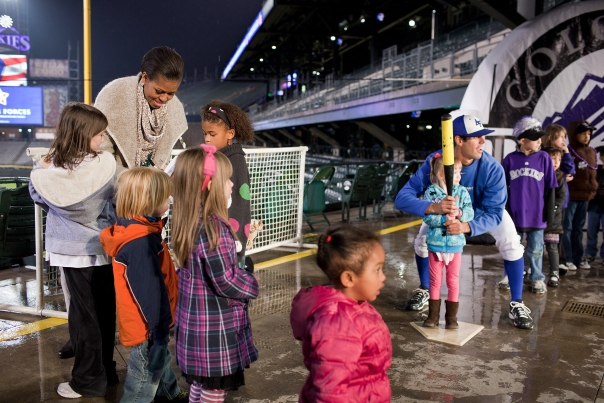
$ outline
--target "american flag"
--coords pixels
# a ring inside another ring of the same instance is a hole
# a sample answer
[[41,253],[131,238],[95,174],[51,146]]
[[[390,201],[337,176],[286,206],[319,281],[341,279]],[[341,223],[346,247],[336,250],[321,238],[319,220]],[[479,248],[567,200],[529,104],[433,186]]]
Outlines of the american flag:
[[23,55],[0,55],[0,85],[9,86],[16,86],[27,85],[27,56]]

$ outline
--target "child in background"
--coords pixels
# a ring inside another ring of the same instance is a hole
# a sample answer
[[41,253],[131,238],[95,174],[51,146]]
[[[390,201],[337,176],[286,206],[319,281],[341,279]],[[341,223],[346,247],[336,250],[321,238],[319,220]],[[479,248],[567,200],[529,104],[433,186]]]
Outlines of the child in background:
[[200,148],[188,149],[179,155],[173,177],[174,190],[173,194],[172,241],[176,262],[179,267],[179,293],[176,314],[176,353],[177,361],[187,381],[191,385],[189,402],[223,402],[228,390],[235,390],[244,384],[244,369],[257,359],[257,351],[253,343],[250,319],[248,313],[248,300],[258,297],[258,282],[250,273],[240,268],[235,245],[236,238],[228,221],[227,204],[233,185],[230,179],[232,168],[228,159],[211,145],[202,144]]
[[[604,228],[604,165],[600,165],[597,170],[596,175],[596,179],[598,183],[598,189],[594,199],[591,200],[588,205],[588,213],[587,242],[585,254],[586,254],[585,258],[588,263],[593,263],[595,258],[598,253],[597,243],[600,230],[600,224],[602,224],[602,228]],[[599,154],[600,161],[604,164],[604,147],[598,147],[596,150]],[[600,248],[600,257],[604,263],[604,241]]]
[[369,231],[346,225],[328,230],[326,234],[320,236],[318,242],[317,263],[332,284],[301,289],[293,301],[290,319],[295,339],[301,340],[305,366],[310,371],[299,397],[299,402],[390,402],[391,390],[387,372],[392,360],[392,344],[388,328],[375,308],[367,302],[376,299],[384,285],[385,277],[383,270],[385,254],[377,236]]
[[583,228],[585,224],[589,200],[594,198],[599,185],[596,180],[597,160],[597,153],[589,144],[594,127],[584,120],[578,120],[570,123],[568,127],[569,139],[569,149],[574,158],[576,172],[573,181],[569,183],[570,200],[563,221],[564,232],[563,237],[563,242],[569,270],[584,269],[589,269],[591,265],[583,258]]
[[[461,253],[466,242],[464,234],[454,235],[448,235],[444,223],[457,219],[462,222],[470,222],[474,216],[471,199],[468,192],[463,186],[459,186],[462,166],[461,161],[455,159],[452,196],[457,198],[458,213],[446,215],[428,214],[424,216],[423,220],[429,227],[426,240],[429,253],[430,287],[429,314],[422,326],[432,328],[438,325],[440,314],[440,291],[444,268],[446,268],[446,280],[448,291],[448,295],[445,301],[446,309],[445,317],[446,323],[446,329],[458,329],[457,319],[459,288],[459,275],[461,260]],[[437,204],[447,196],[447,191],[444,171],[443,158],[437,152],[431,160],[431,170],[430,177],[432,184],[426,189],[423,199]]]
[[55,136],[48,155],[37,162],[31,174],[30,191],[33,200],[47,212],[45,246],[50,266],[62,266],[71,299],[68,311],[69,332],[75,356],[71,382],[60,383],[56,393],[65,398],[73,398],[103,396],[109,392],[107,386],[119,383],[113,358],[115,331],[115,297],[113,273],[110,259],[104,252],[99,239],[99,232],[115,222],[115,213],[112,201],[116,176],[116,162],[112,155],[99,151],[108,123],[106,117],[97,108],[81,103],[69,103],[63,109],[59,117]]
[[171,355],[168,349],[169,330],[172,325],[177,296],[177,276],[167,246],[162,240],[161,235],[164,223],[161,218],[168,209],[171,190],[170,176],[154,168],[136,167],[124,172],[120,177],[117,195],[117,223],[101,232],[101,242],[107,254],[113,257],[113,265],[118,313],[119,338],[122,346],[131,347],[127,373],[121,402],[187,402],[188,394],[179,388],[176,377],[170,365]]
[[[557,124],[550,124],[544,130],[546,135],[542,137],[542,147],[545,148],[554,147],[563,151],[560,167],[561,172],[565,174],[565,190],[566,198],[562,206],[562,222],[564,219],[565,210],[568,206],[569,194],[568,182],[573,180],[575,172],[575,168],[574,159],[569,150],[566,143],[567,139],[567,133],[565,128]],[[558,243],[559,261],[559,274],[564,276],[569,269],[576,270],[576,268],[572,262],[567,263],[562,242]]]
[[518,150],[507,155],[502,163],[505,172],[508,189],[508,209],[516,228],[521,242],[525,233],[527,238],[526,253],[530,260],[530,272],[531,291],[538,294],[546,293],[545,278],[542,272],[542,263],[544,244],[544,230],[551,219],[554,204],[553,191],[558,185],[551,158],[546,152],[540,151],[541,137],[545,134],[541,128],[541,123],[533,117],[527,116],[520,119],[514,126],[513,133],[520,143]]
[[547,285],[551,287],[555,287],[559,286],[560,277],[559,270],[560,265],[559,254],[559,250],[560,236],[563,232],[562,221],[562,207],[566,200],[566,175],[560,169],[563,152],[560,148],[552,147],[548,147],[543,150],[549,154],[556,174],[556,178],[558,182],[558,186],[555,191],[554,202],[554,209],[550,219],[544,232],[544,238],[545,248],[548,254],[550,275]]
[[231,179],[235,190],[228,208],[229,223],[237,235],[237,253],[241,267],[245,267],[252,272],[254,267],[250,264],[245,265],[245,250],[250,231],[251,217],[249,174],[241,142],[248,142],[254,140],[254,132],[253,127],[246,113],[238,107],[232,104],[217,100],[213,100],[208,104],[204,105],[201,109],[202,127],[206,144],[214,145],[220,152],[227,156],[233,168],[233,175]]

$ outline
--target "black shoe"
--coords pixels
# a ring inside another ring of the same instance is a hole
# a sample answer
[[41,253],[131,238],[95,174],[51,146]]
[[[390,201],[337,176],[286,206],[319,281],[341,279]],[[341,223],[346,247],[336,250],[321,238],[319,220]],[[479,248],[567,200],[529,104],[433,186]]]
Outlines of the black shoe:
[[171,399],[171,400],[164,396],[155,396],[155,398],[152,403],[187,403],[189,400],[189,392],[181,389],[180,392],[175,398]]
[[418,311],[425,307],[428,303],[430,297],[429,290],[420,288],[414,290],[414,295],[407,303],[406,309],[413,311]]
[[560,280],[559,275],[557,271],[552,271],[550,277],[550,278],[547,284],[550,287],[557,287],[559,286],[559,282]]
[[58,358],[63,359],[68,359],[74,357],[75,355],[72,345],[71,341],[69,340],[68,340],[59,351],[58,354]]
[[522,301],[510,301],[510,307],[509,318],[512,319],[514,326],[521,329],[532,329],[534,325],[532,319],[530,315],[531,310],[527,308]]

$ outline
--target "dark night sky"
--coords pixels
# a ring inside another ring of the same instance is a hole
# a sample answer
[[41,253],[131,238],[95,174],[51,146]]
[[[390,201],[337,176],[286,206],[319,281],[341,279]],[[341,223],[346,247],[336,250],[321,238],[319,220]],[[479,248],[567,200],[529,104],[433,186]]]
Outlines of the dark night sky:
[[[222,72],[262,5],[262,0],[221,0],[217,1],[199,0],[91,0],[93,98],[107,82],[116,78],[137,74],[143,55],[154,46],[169,46],[179,52],[184,59],[186,72],[191,79],[196,67],[198,76],[203,75],[204,66],[208,66],[208,72],[213,74],[216,66]],[[67,41],[71,41],[73,52],[79,40],[80,46],[80,57],[82,56],[83,24],[83,0],[11,0],[16,1],[29,1],[29,35],[32,43],[29,57],[67,59]]]

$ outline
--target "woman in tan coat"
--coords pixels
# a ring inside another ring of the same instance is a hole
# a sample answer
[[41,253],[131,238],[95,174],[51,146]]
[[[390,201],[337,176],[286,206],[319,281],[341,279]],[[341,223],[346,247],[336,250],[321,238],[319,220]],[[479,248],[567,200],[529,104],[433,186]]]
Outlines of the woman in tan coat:
[[129,168],[136,166],[153,166],[163,170],[169,163],[171,150],[187,129],[187,123],[183,106],[175,95],[181,83],[184,72],[184,64],[179,54],[169,47],[156,47],[147,52],[142,60],[141,71],[138,75],[116,79],[105,86],[99,93],[94,105],[107,116],[109,123],[107,130],[108,138],[103,149],[115,155],[118,167],[118,174]]

